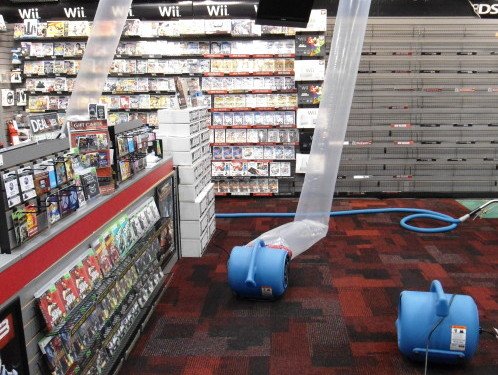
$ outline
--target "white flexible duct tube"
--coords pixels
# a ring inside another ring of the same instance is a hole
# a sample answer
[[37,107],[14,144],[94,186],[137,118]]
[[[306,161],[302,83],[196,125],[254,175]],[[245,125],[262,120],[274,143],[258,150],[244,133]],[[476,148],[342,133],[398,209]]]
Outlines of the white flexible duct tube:
[[367,23],[371,0],[341,0],[339,4],[326,74],[323,86],[323,92],[321,101],[303,188],[299,201],[296,216],[294,221],[276,228],[265,233],[258,238],[264,240],[267,245],[283,246],[291,250],[294,257],[302,253],[326,236],[328,229],[329,218],[348,120],[352,102]]
[[[106,79],[128,15],[132,0],[100,0],[96,12],[91,31],[81,63],[80,67],[68,105],[66,112],[66,121],[81,120],[88,120],[88,104],[93,103],[98,103],[103,90]],[[64,127],[61,133],[65,133]]]

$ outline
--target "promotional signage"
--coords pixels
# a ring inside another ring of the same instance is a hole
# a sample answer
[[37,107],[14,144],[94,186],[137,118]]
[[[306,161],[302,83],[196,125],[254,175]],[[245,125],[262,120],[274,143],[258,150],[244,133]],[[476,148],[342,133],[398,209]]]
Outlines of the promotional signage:
[[34,135],[44,133],[57,131],[60,127],[58,121],[57,113],[48,113],[50,114],[37,115],[29,116],[28,119],[33,136]]
[[[177,3],[158,2],[154,3],[133,3],[128,12],[128,18],[133,19],[156,20],[172,20],[184,18],[255,18],[256,16],[258,1],[232,1],[227,3],[210,1],[201,2],[185,1],[181,1]],[[98,2],[94,2],[82,5],[78,2],[66,0],[58,3],[41,3],[35,6],[25,6],[21,4],[0,7],[0,12],[8,23],[19,23],[26,19],[55,20],[93,20],[97,8]],[[116,12],[121,12],[121,9],[116,9]]]
[[[134,0],[128,12],[128,18],[132,19],[153,20],[173,20],[185,18],[244,18],[255,19],[259,0],[219,1],[208,1],[196,0],[172,2],[157,0]],[[429,1],[411,0],[400,1],[384,0],[373,0],[370,12],[370,17],[466,17],[475,14],[483,18],[496,18],[498,14],[498,0],[482,0],[454,1],[448,6],[449,0],[433,0]],[[52,20],[93,20],[99,1],[86,1],[68,0],[61,0],[57,2],[41,2],[37,4],[12,3],[8,0],[1,0],[0,13],[8,23],[21,23],[24,19],[35,18],[43,21]],[[334,17],[337,9],[338,0],[314,0],[314,9],[327,9],[329,16]],[[122,12],[121,8],[115,12]]]
[[498,18],[498,0],[469,0],[469,2],[477,16],[481,18]]
[[256,18],[257,8],[258,1],[245,1],[243,2],[230,2],[225,4],[218,2],[207,2],[193,3],[193,13],[195,18],[248,18],[252,19]]
[[0,310],[0,374],[8,374],[27,375],[28,373],[26,348],[23,329],[23,325],[21,319],[21,311],[19,298]]

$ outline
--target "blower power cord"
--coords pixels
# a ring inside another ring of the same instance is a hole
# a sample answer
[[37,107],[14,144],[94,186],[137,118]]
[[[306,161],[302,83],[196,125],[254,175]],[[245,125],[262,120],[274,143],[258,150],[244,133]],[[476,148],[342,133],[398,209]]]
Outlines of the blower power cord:
[[452,294],[449,304],[448,309],[448,314],[440,318],[434,325],[431,329],[426,341],[426,348],[424,364],[424,375],[427,375],[428,369],[428,368],[429,346],[432,335],[435,331],[447,317],[449,315],[449,311],[451,307],[456,295]]
[[482,333],[486,333],[492,336],[496,339],[498,340],[498,329],[493,327],[493,331],[484,329],[481,326],[479,329],[479,333],[482,334]]

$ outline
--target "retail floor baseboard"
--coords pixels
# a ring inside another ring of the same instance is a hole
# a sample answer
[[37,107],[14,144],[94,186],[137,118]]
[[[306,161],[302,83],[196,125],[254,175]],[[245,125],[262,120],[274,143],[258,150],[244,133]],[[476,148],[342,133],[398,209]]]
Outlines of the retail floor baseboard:
[[[482,327],[488,327],[498,322],[498,276],[496,269],[498,234],[498,219],[468,221],[452,232],[445,234],[418,234],[405,231],[397,224],[402,216],[392,214],[333,218],[328,236],[308,251],[295,259],[291,263],[289,289],[282,299],[275,302],[258,302],[239,300],[232,296],[226,280],[226,261],[233,246],[245,244],[267,230],[283,223],[289,219],[217,219],[218,229],[204,256],[198,259],[186,258],[179,261],[173,280],[160,301],[147,327],[121,370],[120,374],[276,374],[423,374],[423,365],[404,359],[398,350],[395,327],[399,294],[402,290],[426,290],[432,279],[441,279],[449,293],[469,294],[475,299],[479,309]],[[467,212],[466,208],[452,199],[386,199],[335,199],[334,210],[395,207],[414,207],[434,210],[458,217]],[[498,345],[486,337],[482,337],[476,356],[467,365],[448,368],[429,365],[429,374],[498,374]],[[217,212],[293,212],[298,199],[290,198],[252,199],[223,199],[217,202]]]

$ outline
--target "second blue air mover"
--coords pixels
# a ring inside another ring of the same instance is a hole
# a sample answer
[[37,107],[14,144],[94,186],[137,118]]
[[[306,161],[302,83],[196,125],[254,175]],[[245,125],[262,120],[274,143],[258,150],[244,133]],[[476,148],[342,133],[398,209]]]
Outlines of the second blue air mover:
[[443,290],[441,283],[436,280],[431,283],[430,292],[408,291],[403,291],[400,296],[396,325],[399,350],[408,358],[422,361],[427,357],[430,362],[447,363],[453,363],[470,359],[477,350],[479,338],[479,318],[477,306],[472,297],[465,295],[446,294]]

